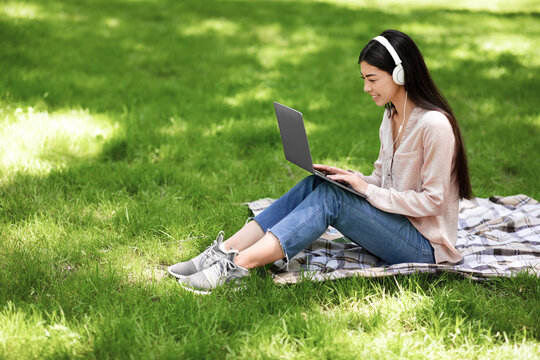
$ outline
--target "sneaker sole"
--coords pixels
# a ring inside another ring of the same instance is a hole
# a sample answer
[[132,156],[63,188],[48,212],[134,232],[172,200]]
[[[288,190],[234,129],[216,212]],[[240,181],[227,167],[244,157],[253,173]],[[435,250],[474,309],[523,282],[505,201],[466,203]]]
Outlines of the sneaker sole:
[[178,282],[182,288],[198,295],[207,295],[211,294],[211,290],[199,290],[191,287],[187,285],[182,282],[182,279],[179,278]]
[[[178,282],[182,288],[193,293],[200,295],[207,295],[211,294],[212,290],[204,290],[196,289],[187,285],[181,280],[184,280],[180,278],[179,277]],[[234,284],[234,286],[229,286],[230,289],[234,292],[241,290],[243,290],[247,288],[247,284]],[[224,284],[223,286],[227,285],[228,284]]]

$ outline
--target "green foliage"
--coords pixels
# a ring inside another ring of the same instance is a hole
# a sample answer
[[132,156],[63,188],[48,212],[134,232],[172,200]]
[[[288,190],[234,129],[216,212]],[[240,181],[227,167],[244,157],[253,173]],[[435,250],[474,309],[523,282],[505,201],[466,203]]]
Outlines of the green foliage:
[[0,267],[0,358],[313,358],[426,358],[531,359],[539,357],[540,281],[526,275],[480,283],[449,275],[434,277],[421,275],[384,279],[348,279],[326,283],[303,282],[292,286],[275,286],[264,268],[253,272],[245,289],[235,292],[225,287],[202,299],[184,291],[164,272],[167,265],[195,256],[211,242],[220,229],[232,235],[250,214],[244,202],[263,197],[278,197],[305,175],[284,160],[271,103],[274,99],[304,112],[315,161],[369,172],[379,151],[378,129],[382,113],[363,92],[357,61],[359,51],[372,37],[387,28],[398,28],[410,34],[423,52],[435,80],[453,106],[464,133],[475,196],[524,194],[539,198],[540,148],[537,74],[540,67],[539,5],[532,1],[514,1],[510,10],[503,1],[445,2],[422,1],[406,6],[397,1],[232,1],[114,0],[110,1],[10,0],[0,3]]

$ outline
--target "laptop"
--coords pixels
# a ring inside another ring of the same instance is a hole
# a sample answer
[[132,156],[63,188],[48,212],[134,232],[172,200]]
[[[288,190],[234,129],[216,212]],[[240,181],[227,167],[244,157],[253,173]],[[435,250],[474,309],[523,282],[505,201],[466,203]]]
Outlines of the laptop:
[[302,114],[298,111],[274,101],[273,102],[282,142],[285,156],[287,160],[305,170],[350,192],[362,197],[366,196],[356,191],[351,187],[347,185],[336,181],[329,178],[324,174],[314,169]]

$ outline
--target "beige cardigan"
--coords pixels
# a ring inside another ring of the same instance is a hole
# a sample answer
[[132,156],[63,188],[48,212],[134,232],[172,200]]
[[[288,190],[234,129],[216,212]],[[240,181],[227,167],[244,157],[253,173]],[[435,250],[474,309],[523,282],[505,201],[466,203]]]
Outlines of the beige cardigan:
[[455,248],[459,205],[458,186],[451,178],[455,140],[451,126],[447,118],[440,112],[427,110],[417,107],[413,111],[403,131],[401,143],[394,153],[393,148],[392,123],[386,110],[379,132],[381,143],[381,149],[373,173],[369,176],[362,175],[369,184],[366,192],[367,200],[375,207],[387,212],[405,215],[419,232],[429,240],[434,249],[436,263],[448,262],[453,263],[459,262],[462,258]]

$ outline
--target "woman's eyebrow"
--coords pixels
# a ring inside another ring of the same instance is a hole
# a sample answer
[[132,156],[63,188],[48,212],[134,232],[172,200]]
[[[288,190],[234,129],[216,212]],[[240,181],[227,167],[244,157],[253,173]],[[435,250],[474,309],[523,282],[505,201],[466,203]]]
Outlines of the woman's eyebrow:
[[378,75],[373,73],[371,74],[363,75],[361,72],[361,76],[364,78],[371,77],[371,76],[375,76]]

